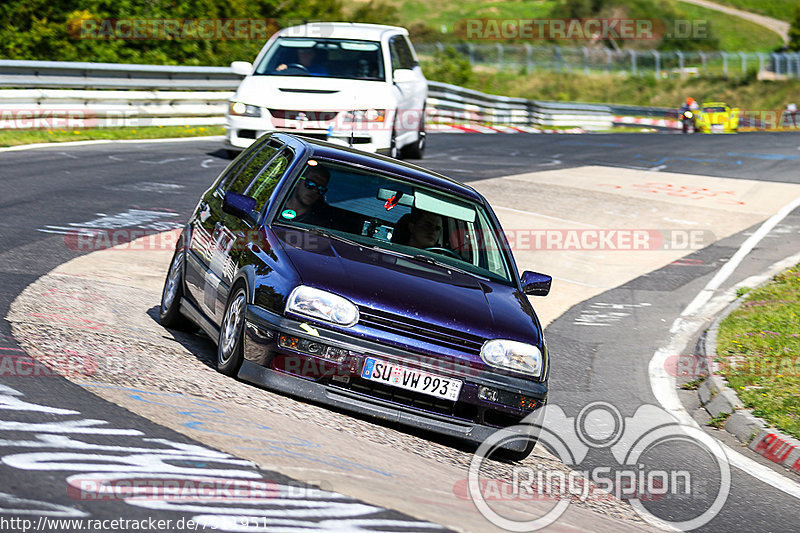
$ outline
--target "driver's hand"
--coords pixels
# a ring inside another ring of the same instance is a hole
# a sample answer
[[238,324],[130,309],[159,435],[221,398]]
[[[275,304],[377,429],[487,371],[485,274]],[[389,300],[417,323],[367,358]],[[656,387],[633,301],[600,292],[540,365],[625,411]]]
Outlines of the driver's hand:
[[274,69],[277,71],[282,71],[288,68],[286,64],[281,64]]

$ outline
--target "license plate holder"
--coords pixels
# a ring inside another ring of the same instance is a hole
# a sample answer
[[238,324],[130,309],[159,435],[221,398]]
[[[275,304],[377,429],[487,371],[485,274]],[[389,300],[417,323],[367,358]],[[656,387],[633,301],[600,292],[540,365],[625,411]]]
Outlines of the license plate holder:
[[459,380],[445,377],[378,359],[373,357],[366,357],[360,376],[363,379],[380,383],[399,388],[416,392],[451,401],[457,401],[463,383]]

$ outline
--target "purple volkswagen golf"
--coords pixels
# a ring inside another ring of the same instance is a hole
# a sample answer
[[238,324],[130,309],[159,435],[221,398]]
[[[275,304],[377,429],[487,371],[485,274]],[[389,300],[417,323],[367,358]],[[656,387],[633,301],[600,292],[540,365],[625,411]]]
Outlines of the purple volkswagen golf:
[[[202,197],[180,238],[164,286],[160,312],[163,325],[176,328],[199,326],[218,343],[218,371],[283,393],[478,443],[501,428],[513,426],[545,405],[548,389],[549,358],[540,323],[526,295],[548,295],[551,276],[525,271],[520,277],[503,232],[487,201],[470,187],[446,177],[400,161],[318,141],[281,134],[264,136],[234,160]],[[528,455],[536,442],[534,433],[507,442],[505,451],[515,459]]]

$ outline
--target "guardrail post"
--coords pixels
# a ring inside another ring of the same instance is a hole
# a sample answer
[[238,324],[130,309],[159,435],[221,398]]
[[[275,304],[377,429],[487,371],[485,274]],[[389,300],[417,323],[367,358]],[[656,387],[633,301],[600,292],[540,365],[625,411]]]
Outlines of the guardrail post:
[[659,51],[653,50],[650,52],[653,54],[655,63],[655,73],[656,79],[660,80],[661,76],[661,63],[660,59],[661,59]]
[[584,64],[584,74],[588,76],[590,74],[589,67],[589,51],[587,47],[583,46],[581,48],[583,56]]
[[497,49],[498,63],[498,69],[502,71],[503,67],[503,45],[498,43],[499,44],[496,44]]
[[474,45],[471,43],[467,43],[466,46],[467,46],[469,61],[471,66],[475,64],[475,60]]
[[612,55],[611,50],[607,48],[605,49],[606,55],[606,71],[609,72],[611,71]]
[[437,49],[437,50],[440,54],[443,53],[444,49],[444,47],[443,43],[439,42],[438,41],[435,45]]
[[779,57],[777,53],[772,53],[771,56],[773,64],[773,68],[776,75],[780,75],[780,72]]
[[528,72],[532,71],[533,70],[532,47],[529,43],[525,43],[524,46],[526,54],[526,67]]
[[765,54],[761,53],[756,53],[759,63],[758,72],[761,73],[765,71]]
[[676,56],[677,55],[679,62],[679,69],[680,77],[681,79],[685,78],[685,72],[684,55],[683,53],[679,51],[675,51]]
[[728,75],[728,56],[726,52],[720,52],[723,60],[723,74],[726,78]]
[[701,59],[702,70],[703,74],[707,74],[707,57],[705,53],[701,51],[699,52],[698,52]]
[[563,64],[563,59],[560,46],[554,46],[554,55],[556,66],[557,72],[560,73],[562,72]]
[[747,67],[747,61],[745,53],[740,51],[739,54],[741,58],[742,77],[746,75]]
[[635,76],[637,75],[637,65],[636,54],[635,50],[630,50],[631,61],[632,75]]

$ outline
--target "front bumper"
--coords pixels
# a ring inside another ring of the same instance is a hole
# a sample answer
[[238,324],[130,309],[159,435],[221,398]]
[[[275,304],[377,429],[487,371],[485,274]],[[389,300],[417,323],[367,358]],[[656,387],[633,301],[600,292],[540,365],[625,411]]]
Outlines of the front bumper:
[[[454,437],[478,444],[500,429],[518,424],[545,405],[547,397],[547,384],[450,363],[441,366],[432,358],[415,354],[389,346],[309,325],[274,314],[254,305],[249,305],[247,313],[244,348],[245,360],[239,372],[238,378],[275,390],[301,398]],[[363,379],[360,374],[367,356],[463,382],[457,401],[451,401]],[[281,335],[312,341],[321,346],[334,347],[341,360],[333,360],[320,355],[312,355],[280,346],[278,340]],[[517,439],[507,447],[520,451],[525,447],[525,440]],[[494,390],[493,401],[481,398],[480,390]],[[538,435],[532,426],[525,433],[534,438]]]
[[391,139],[391,132],[384,127],[346,129],[343,124],[313,122],[309,124],[301,121],[279,120],[268,117],[258,117],[228,116],[226,123],[226,146],[231,149],[243,150],[251,145],[257,139],[266,133],[279,132],[309,137],[350,147],[352,137],[352,146],[357,149],[373,153],[380,152],[385,152],[389,150]]

